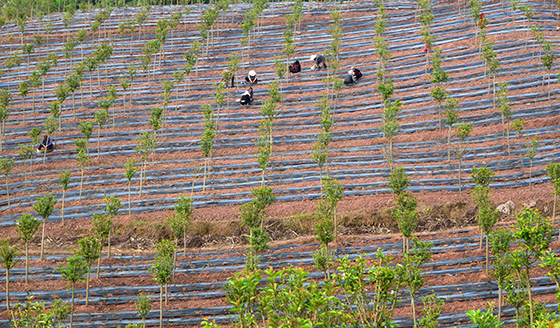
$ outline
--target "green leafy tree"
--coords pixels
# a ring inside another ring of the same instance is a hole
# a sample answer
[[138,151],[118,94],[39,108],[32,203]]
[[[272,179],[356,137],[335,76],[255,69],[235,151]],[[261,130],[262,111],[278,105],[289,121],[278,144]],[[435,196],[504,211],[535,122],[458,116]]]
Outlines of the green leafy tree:
[[557,195],[560,194],[560,163],[548,163],[546,167],[546,171],[548,176],[552,183],[554,188],[552,192],[554,194],[553,209],[552,222],[555,222],[556,211]]
[[416,229],[418,221],[417,202],[417,198],[411,194],[407,191],[400,194],[397,198],[397,203],[395,208],[392,212],[392,216],[395,218],[398,225],[399,230],[403,236],[403,252],[405,253],[409,251],[409,241],[413,234]]
[[393,141],[394,137],[398,135],[399,131],[398,117],[398,113],[400,112],[402,105],[401,101],[397,99],[385,107],[382,117],[383,121],[383,125],[381,126],[381,130],[388,143],[384,150],[385,156],[388,162],[390,167],[390,171],[394,170],[393,169],[393,161],[394,157],[393,146]]
[[[163,240],[156,245],[157,253],[154,258],[154,263],[150,270],[154,275],[153,280],[160,285],[160,328],[163,327],[163,289],[166,285],[172,281],[173,263],[173,254],[175,246],[172,241],[168,240]],[[167,302],[167,296],[166,298],[166,304]]]
[[[192,217],[193,210],[192,205],[193,201],[191,197],[181,195],[175,201],[174,209],[174,213],[167,218],[167,224],[171,227],[176,243],[181,239],[183,240],[183,252],[186,253],[186,236],[190,226],[192,222]],[[176,254],[173,255],[176,257]]]
[[528,157],[530,162],[530,163],[529,186],[531,191],[532,185],[532,170],[533,166],[534,158],[537,152],[539,141],[538,137],[533,137],[532,139],[528,140],[527,144],[527,148],[526,157]]
[[30,86],[29,82],[25,81],[22,81],[18,86],[19,95],[22,97],[22,105],[23,109],[24,121],[25,123],[25,98],[28,94],[30,90]]
[[80,169],[80,183],[79,196],[79,200],[81,200],[83,185],[84,171],[91,161],[91,158],[87,153],[84,148],[79,147],[78,146],[77,151],[76,161]]
[[320,127],[322,131],[319,133],[317,141],[313,147],[311,156],[314,159],[318,166],[319,170],[320,179],[323,179],[323,167],[326,166],[326,172],[325,176],[329,177],[328,160],[328,154],[330,141],[332,140],[331,130],[333,126],[333,122],[331,118],[330,107],[328,104],[328,95],[325,94],[317,104],[321,112],[321,116]]
[[493,314],[493,307],[494,307],[493,303],[489,303],[489,308],[482,311],[481,309],[475,310],[468,310],[466,314],[470,319],[476,328],[497,328],[504,324],[499,319],[499,317]]
[[[526,121],[522,119],[516,119],[511,122],[511,130],[512,130],[517,132],[518,141],[521,142],[522,134]],[[521,163],[524,168],[524,164],[522,159],[521,158]]]
[[468,123],[462,122],[457,128],[457,136],[459,137],[459,141],[455,151],[455,155],[459,162],[459,189],[462,193],[462,164],[463,158],[467,151],[465,140],[470,134],[473,128],[473,123]]
[[29,84],[31,85],[32,89],[32,112],[34,112],[35,108],[35,99],[36,89],[41,86],[41,76],[38,70],[35,70],[30,74],[29,79]]
[[68,188],[70,180],[71,170],[68,170],[60,172],[60,181],[59,183],[63,191],[62,200],[62,207],[61,211],[62,223],[64,223],[64,213],[65,197],[65,193]]
[[75,96],[75,92],[82,87],[82,81],[83,77],[81,73],[75,72],[71,73],[66,79],[65,83],[68,87],[68,90],[72,95],[73,111],[73,115],[75,119],[76,117]]
[[472,198],[478,208],[478,213],[477,218],[479,227],[481,231],[480,247],[482,248],[482,233],[484,233],[486,240],[486,272],[488,275],[489,251],[488,235],[497,221],[499,216],[499,211],[495,210],[490,199],[489,186],[495,175],[493,171],[485,167],[473,167],[472,172],[472,180],[476,185],[472,192]]
[[[108,214],[111,219],[111,220],[117,217],[118,213],[118,212],[122,206],[121,201],[116,197],[112,196],[110,197],[106,197],[104,201],[106,205],[105,210]],[[109,229],[108,240],[108,258],[112,257],[111,256],[111,229]]]
[[45,231],[46,222],[52,213],[57,202],[57,201],[53,195],[46,195],[42,197],[38,197],[36,203],[32,205],[36,212],[43,220],[41,241],[40,260],[43,260],[44,249],[44,245]]
[[511,257],[509,253],[510,249],[510,245],[513,239],[513,235],[509,230],[503,229],[498,229],[490,235],[490,243],[492,251],[494,255],[493,268],[489,273],[495,278],[498,285],[498,318],[501,319],[501,315],[503,295],[503,290],[506,289],[510,282],[512,273],[512,264]]
[[205,191],[206,182],[206,178],[210,159],[212,157],[213,145],[213,140],[216,135],[216,118],[211,105],[207,104],[203,104],[202,108],[204,116],[204,133],[201,138],[200,149],[204,158],[203,188],[203,191]]
[[[102,108],[104,109],[101,109],[95,113],[95,122],[98,126],[98,157],[100,157],[100,132],[102,128],[107,126],[109,115],[108,111],[106,108]],[[106,139],[108,139],[107,136],[107,132],[106,135]]]
[[158,130],[162,127],[163,121],[162,116],[164,112],[164,108],[160,107],[154,107],[150,109],[150,114],[151,116],[148,122],[152,128],[153,130],[154,137],[156,137],[157,133]]
[[438,106],[438,113],[439,124],[441,128],[442,126],[442,105],[447,98],[448,98],[448,94],[447,93],[442,87],[438,86],[435,87],[435,88],[431,90],[431,95],[433,99],[437,102]]
[[97,279],[99,279],[100,267],[100,263],[104,242],[109,239],[110,233],[112,229],[113,223],[111,216],[107,214],[95,213],[92,219],[92,223],[94,231],[94,235],[96,239],[98,239],[101,245],[99,251],[100,255],[97,260],[98,260],[97,267]]
[[[32,138],[32,143],[31,147],[33,151],[34,153],[35,151],[35,145],[37,145],[40,141],[39,136],[41,135],[42,131],[42,129],[40,128],[33,128],[29,133],[29,137]],[[33,168],[33,161],[31,161],[31,175],[33,176],[34,173]]]
[[529,322],[532,327],[533,324],[533,309],[534,307],[531,288],[530,275],[531,270],[539,259],[549,247],[552,240],[552,236],[553,228],[549,221],[536,210],[532,209],[525,209],[517,214],[517,221],[514,232],[515,240],[519,247],[511,252],[514,270],[521,283],[527,291],[529,315]]
[[152,133],[145,132],[136,139],[138,143],[135,149],[138,154],[140,154],[141,159],[140,182],[140,188],[139,192],[142,196],[142,189],[143,183],[146,178],[146,167],[149,154],[153,153],[157,146],[157,142]]
[[[337,210],[339,201],[343,198],[343,188],[338,181],[326,177],[322,179],[322,188],[323,192],[318,202],[315,216],[319,221],[315,227],[315,231],[316,239],[321,242],[321,247],[315,255],[316,259],[316,264],[324,267],[327,263],[331,262],[332,257],[329,251],[329,243],[335,241],[338,233],[337,231],[338,219]],[[330,280],[330,272],[327,266],[324,271]]]
[[0,90],[0,151],[2,151],[3,143],[3,139],[5,135],[5,123],[9,115],[9,113],[8,106],[9,106],[12,99],[12,95],[11,94],[8,90],[4,89]]
[[458,112],[456,108],[458,104],[458,100],[454,98],[448,98],[444,106],[445,108],[444,113],[443,124],[448,126],[448,160],[450,160],[451,150],[451,134],[453,126],[458,122],[459,116]]
[[407,176],[404,167],[398,167],[391,172],[389,176],[389,187],[394,195],[398,196],[404,192],[404,190],[410,186],[410,180]]
[[435,294],[431,294],[422,298],[424,316],[417,322],[420,327],[431,328],[436,328],[439,324],[437,320],[441,316],[441,312],[443,309],[444,300],[439,300]]
[[73,326],[74,307],[75,293],[76,284],[81,281],[85,280],[84,274],[88,273],[88,265],[81,256],[74,255],[74,256],[67,258],[67,267],[59,267],[58,270],[62,275],[63,279],[67,280],[67,288],[71,289],[72,292],[71,301],[70,324],[70,328]]
[[51,307],[47,307],[44,302],[33,302],[33,297],[30,296],[25,303],[19,303],[14,306],[11,323],[15,327],[37,328],[60,327],[64,326],[63,322],[70,314],[70,305],[63,301],[58,299],[52,303]]
[[138,314],[137,315],[142,318],[142,327],[145,328],[145,320],[152,307],[152,298],[141,292],[135,301],[135,306]]
[[508,97],[509,89],[508,91],[508,86],[507,82],[502,82],[499,87],[498,96],[498,101],[501,115],[502,119],[502,127],[504,131],[505,129],[506,134],[508,150],[508,155],[510,155],[510,144],[509,131],[510,123],[513,113],[511,109],[510,104]]
[[[404,278],[402,274],[401,264],[392,265],[392,258],[386,255],[379,249],[375,254],[375,259],[372,264],[372,268],[367,268],[364,257],[359,257],[352,261],[346,256],[339,260],[338,270],[341,276],[336,279],[343,279],[344,283],[341,284],[340,293],[346,297],[353,308],[351,312],[351,318],[347,322],[354,326],[384,327],[390,324],[393,320],[393,313],[400,295],[399,290],[404,287]],[[375,292],[372,299],[368,298],[366,286],[372,286]],[[353,277],[348,281],[342,277]]]
[[137,170],[136,165],[136,161],[133,159],[128,159],[127,161],[123,166],[125,170],[125,177],[128,181],[128,203],[129,215],[131,215],[131,181],[134,175],[136,174]]
[[243,224],[248,227],[250,231],[248,239],[250,244],[251,252],[259,253],[268,248],[269,235],[264,228],[264,222],[266,218],[266,208],[271,205],[276,201],[276,197],[274,194],[273,189],[265,185],[265,186],[251,190],[251,194],[252,198],[251,202],[240,205],[241,219]]
[[78,240],[79,248],[75,251],[75,255],[80,256],[84,261],[87,265],[86,288],[86,306],[90,305],[89,304],[89,282],[90,278],[91,266],[96,259],[100,258],[101,247],[102,248],[100,241],[96,238],[92,237],[86,237]]
[[555,283],[557,288],[557,292],[556,296],[557,300],[560,299],[560,283],[560,258],[556,256],[555,252],[551,250],[546,250],[540,257],[540,261],[539,266],[547,270],[546,276],[550,278]]
[[9,275],[10,271],[15,265],[18,261],[17,256],[18,258],[19,250],[16,246],[11,246],[8,239],[4,239],[0,241],[0,260],[6,269],[6,307],[9,312],[10,310],[9,283]]
[[24,243],[25,245],[25,258],[26,256],[25,265],[25,283],[28,283],[28,266],[29,258],[28,253],[29,243],[34,237],[40,226],[40,222],[35,218],[31,214],[26,213],[21,216],[20,220],[17,221],[17,225],[16,230],[18,234]]
[[403,255],[403,265],[399,267],[400,274],[403,278],[404,284],[408,290],[411,298],[411,303],[412,315],[415,327],[417,326],[416,315],[415,296],[424,284],[424,280],[422,276],[422,271],[420,267],[431,259],[432,254],[430,250],[433,244],[429,242],[424,242],[418,239],[414,239],[414,245],[412,250]]
[[25,187],[27,192],[27,181],[28,183],[27,174],[27,161],[31,161],[35,153],[34,148],[32,145],[24,145],[20,144],[19,147],[18,155],[23,158],[24,163],[24,167]]
[[84,134],[84,135],[86,142],[86,150],[89,155],[89,140],[93,131],[93,121],[85,122],[86,121],[81,121],[79,125],[79,129],[82,134]]
[[1,160],[0,158],[0,173],[5,176],[5,181],[6,189],[8,200],[8,207],[11,208],[10,197],[8,180],[8,176],[12,169],[15,162],[13,159],[2,158]]

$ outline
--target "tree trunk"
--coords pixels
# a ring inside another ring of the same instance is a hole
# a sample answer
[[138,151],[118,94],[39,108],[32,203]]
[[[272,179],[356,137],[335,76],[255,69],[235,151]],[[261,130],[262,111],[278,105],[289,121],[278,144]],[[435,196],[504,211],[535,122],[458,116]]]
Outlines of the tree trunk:
[[10,311],[9,293],[9,269],[7,269],[6,272],[6,302],[7,310]]
[[449,126],[448,135],[448,160],[450,160],[450,143],[451,133],[452,125]]
[[508,147],[508,156],[511,156],[510,151],[510,146],[509,129],[509,123],[506,127],[506,136]]
[[43,218],[43,225],[41,241],[40,258],[40,260],[43,260],[44,246],[45,230],[46,218]]
[[411,302],[412,314],[414,325],[415,328],[417,325],[416,319],[416,315],[415,302],[413,293],[410,293],[411,297]]
[[530,165],[530,174],[529,185],[531,191],[532,188],[532,171],[533,161],[531,158]]
[[70,328],[72,328],[73,324],[74,308],[75,290],[75,285],[72,285],[72,289],[71,304]]
[[128,196],[129,217],[131,214],[131,182],[129,179],[128,188]]
[[9,189],[8,180],[8,176],[6,173],[6,187],[8,202],[8,207],[11,208],[10,199]]
[[63,189],[62,206],[61,213],[62,219],[62,223],[64,223],[64,212],[65,196],[65,189]]
[[502,301],[502,289],[499,285],[498,288],[498,320],[501,321],[501,317]]
[[25,245],[25,255],[26,259],[25,266],[25,283],[28,283],[28,263],[29,259],[28,252],[28,242],[26,242]]
[[205,190],[206,179],[207,165],[207,159],[205,159],[204,164],[203,181],[203,193]]
[[96,278],[99,279],[100,269],[100,264],[102,252],[102,248],[101,247],[100,254],[100,255],[97,262],[97,267]]
[[529,273],[527,271],[527,289],[528,295],[529,309],[529,313],[530,323],[529,327],[533,327],[533,303],[532,296],[531,285],[529,277]]
[[109,230],[108,239],[108,250],[107,255],[109,260],[111,257],[111,229]]
[[459,158],[459,189],[461,194],[462,192],[462,177],[461,179],[462,171],[462,160],[461,156],[463,155],[460,155]]
[[90,305],[89,304],[89,289],[90,271],[91,266],[88,266],[88,269],[86,281],[86,306]]
[[485,248],[486,258],[485,271],[488,276],[489,259],[489,249],[488,236],[489,235],[485,234],[485,241],[486,243]]
[[160,284],[160,328],[162,328],[162,321],[163,303],[163,284]]
[[82,191],[83,185],[83,179],[84,171],[82,167],[81,170],[81,176],[80,185],[79,196],[79,200],[81,200]]

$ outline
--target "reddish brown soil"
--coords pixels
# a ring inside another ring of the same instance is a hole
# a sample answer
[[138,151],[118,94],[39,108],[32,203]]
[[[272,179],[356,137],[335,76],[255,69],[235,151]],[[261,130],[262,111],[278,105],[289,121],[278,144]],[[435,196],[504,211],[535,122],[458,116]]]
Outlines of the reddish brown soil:
[[[402,242],[395,223],[388,213],[394,202],[394,195],[379,192],[374,195],[344,197],[339,205],[340,237],[333,247],[359,246]],[[417,192],[420,214],[419,237],[426,239],[478,235],[474,226],[476,211],[468,192]],[[189,236],[189,256],[179,257],[180,262],[221,258],[197,253],[213,250],[232,250],[231,256],[243,256],[245,230],[239,224],[239,205],[196,208],[194,212],[195,229]],[[316,249],[312,235],[315,200],[277,202],[268,209],[267,228],[273,239],[272,245],[292,245],[290,252],[309,252]],[[158,211],[129,215],[125,208],[117,219],[112,252],[116,255],[152,255],[155,242],[171,234],[160,225],[172,211]],[[358,101],[377,108],[335,113],[334,132],[343,134],[362,129],[379,129],[382,110],[380,94],[374,88],[373,72],[364,72],[368,78],[351,89],[343,89],[337,108],[356,108]],[[121,147],[134,148],[135,140],[107,141],[102,130],[100,146],[111,151],[111,155],[93,159],[86,180],[92,182],[87,188],[98,191],[96,198],[64,203],[68,207],[102,204],[104,188],[127,189],[127,184],[98,180],[99,175],[114,174],[123,176],[122,164],[130,157],[118,152]],[[379,147],[348,154],[347,150],[359,147],[385,145],[385,139],[365,137],[355,140],[337,139],[331,143],[332,172],[365,168],[373,172],[390,167],[387,163],[369,165],[347,164],[347,156],[384,155]],[[511,200],[520,208],[526,205],[538,208],[546,216],[552,215],[552,184],[544,183],[526,187],[492,189],[492,200],[496,205]],[[90,233],[91,219],[74,219],[70,216],[65,223],[48,223],[46,229],[46,249],[48,254],[68,254],[75,246],[76,240]],[[408,159],[409,152],[447,151],[447,129],[436,129],[430,129],[396,136],[397,159]],[[239,86],[227,93],[229,108],[220,110],[224,118],[238,113],[246,115],[246,120],[234,122],[232,130],[220,129],[217,138],[233,144],[238,137],[259,137],[256,130],[247,126],[258,124],[257,106],[241,107],[233,102],[243,90]],[[290,77],[290,85],[299,87],[302,91],[284,95],[284,102],[277,107],[280,113],[295,113],[314,104],[300,104],[301,96],[313,96],[318,100],[324,91],[309,91],[307,87],[321,83],[323,73],[310,73],[305,66],[301,75]],[[26,178],[41,182],[34,191],[13,191],[12,197],[37,196],[49,192],[58,178],[56,170],[77,168],[75,160],[54,160],[34,165],[34,176]],[[203,162],[199,151],[170,151],[154,156],[163,163],[147,164],[148,174],[156,170],[181,168],[190,171]],[[255,146],[216,147],[211,165],[250,164],[255,167]],[[301,138],[304,134],[320,132],[318,125],[301,124],[305,120],[318,120],[318,108],[312,108],[317,116],[296,118],[278,117],[275,137]],[[457,90],[473,86],[484,90],[491,81],[482,77],[482,67],[451,73],[445,88]],[[308,162],[313,142],[295,144],[275,144],[270,167],[282,159],[303,163]],[[438,174],[421,169],[421,165],[443,165],[455,169],[457,160],[436,160],[428,158],[428,162],[406,163],[407,167],[417,172],[410,179],[421,182],[430,179],[442,179],[440,183],[446,185],[445,179],[456,179],[457,175],[449,171]],[[394,98],[422,95],[429,98],[431,76],[423,75],[396,83]],[[424,109],[437,110],[432,100],[413,104],[404,103],[403,113],[408,114],[398,121],[402,125],[439,120],[437,114],[423,113]],[[447,48],[469,49],[474,55],[461,58],[445,58],[443,68],[451,68],[469,63],[481,65],[474,39],[466,39],[440,45],[445,56]],[[481,271],[458,275],[426,276],[426,286],[445,285],[488,281],[494,279]],[[357,62],[356,58],[341,60],[342,72],[350,65],[376,67],[378,59],[371,46],[359,46],[343,42],[344,52],[365,54]],[[61,279],[10,282],[10,291],[64,290],[67,286]],[[122,98],[117,99],[114,109],[119,120],[148,119],[150,105],[130,104],[127,91],[127,104],[122,106]],[[92,279],[90,287],[129,286],[153,286],[152,277],[125,277]],[[235,272],[227,271],[222,273],[177,274],[173,283],[178,285],[205,282],[223,282]],[[168,124],[165,128],[177,128],[182,134],[197,131],[195,135],[163,138],[159,142],[186,142],[192,145],[198,143],[203,121],[193,123]],[[179,24],[166,46],[166,56],[182,56],[188,45],[181,39],[183,31],[197,30],[196,24]],[[216,62],[201,59],[198,83],[191,72],[189,87],[204,87],[219,80],[219,71],[212,69]],[[537,92],[543,93],[542,101],[512,104],[512,110],[552,105],[556,100],[546,101],[546,84],[511,91],[509,95],[514,96]],[[27,136],[9,134],[12,129],[28,129],[37,126],[24,121],[20,103],[7,126],[7,139],[20,143],[29,143]],[[197,308],[227,305],[222,297],[196,300],[172,300],[165,309]],[[220,43],[226,35],[229,40],[239,40],[239,24],[227,21],[217,23],[223,34],[210,51],[211,56],[229,49]],[[414,49],[394,53],[391,65],[399,68],[397,74],[417,74],[424,66],[411,68],[402,63],[421,51]],[[76,313],[134,311],[134,303],[129,304],[77,306]],[[474,300],[446,303],[443,313],[455,313],[485,307],[490,300]],[[387,31],[393,33],[387,39],[390,46],[421,42],[419,33],[407,35],[391,26]],[[504,68],[532,65],[540,68],[540,59],[529,55],[532,48],[504,52],[508,56],[526,54],[514,64],[503,64]],[[36,113],[30,113],[31,92],[25,99],[26,117],[47,118],[48,102],[41,102],[40,90],[36,90]],[[377,17],[369,4],[349,3],[350,8],[367,7],[367,12],[344,11],[343,17],[361,22]],[[152,129],[148,124],[112,127],[110,122],[107,132],[110,138],[118,133],[136,137],[139,131]],[[485,255],[484,251],[476,249],[466,252],[451,251],[433,255],[433,261],[458,259]],[[483,165],[489,162],[519,158],[503,152],[498,154],[480,154],[463,165]],[[360,184],[384,182],[387,178],[372,175],[358,179],[339,179],[350,191]],[[527,32],[519,31],[488,36],[498,44],[527,39]],[[491,106],[476,109],[459,107],[461,117],[467,121],[479,115],[490,115],[497,111]],[[526,129],[558,126],[557,117],[527,118]],[[502,133],[501,123],[497,121],[488,125],[476,127],[470,136],[477,137]],[[132,88],[148,87],[156,97],[161,89],[160,82],[147,81],[140,69]],[[319,24],[326,31],[331,21],[329,14],[308,16],[304,10],[302,25]],[[265,65],[260,69],[267,80],[275,78],[273,60],[268,58],[251,59],[251,64]],[[262,25],[280,33],[285,29],[285,17],[276,16],[262,19]],[[209,189],[204,192],[196,192],[194,196],[249,192],[251,188],[235,186],[225,189]],[[256,34],[252,54],[259,53],[258,40],[281,49],[282,39]],[[318,47],[297,38],[297,58],[308,58]],[[497,82],[542,75],[540,70],[500,75]],[[172,102],[171,105],[188,105],[198,107],[209,101],[210,91],[206,89],[197,100]],[[486,138],[481,142],[469,144],[470,149],[505,145],[505,139]],[[276,183],[273,188],[301,188],[318,186],[318,181]],[[294,166],[274,173],[302,173],[318,177],[317,169]],[[180,107],[179,111],[170,110],[170,118],[185,119],[202,113]],[[375,33],[363,33],[359,28],[347,27],[346,35],[359,36],[359,41],[371,41]],[[29,167],[16,165],[9,180],[10,184],[26,181],[22,175]],[[132,200],[175,198],[179,193],[132,195]],[[165,188],[176,182],[193,183],[162,176],[148,185]],[[49,36],[51,42],[63,43],[67,34],[74,37],[77,30],[68,33],[59,29]],[[525,24],[517,15],[516,20],[489,27],[490,32]],[[66,129],[55,133],[56,140],[69,140],[80,133],[76,130]],[[2,212],[2,216],[33,212],[31,207],[15,206]],[[16,243],[17,235],[13,226],[0,228],[0,235]],[[528,167],[496,170],[496,175],[505,176],[522,172],[528,174]],[[63,261],[31,261],[30,266],[56,268]],[[492,93],[459,98],[460,103],[491,99]],[[84,103],[97,102],[97,97],[90,97],[89,76],[84,81]],[[520,149],[524,154],[525,140],[511,134],[512,150]],[[541,140],[557,142],[560,132],[556,129],[540,135]],[[437,28],[437,16],[432,31],[447,31],[438,40],[457,35],[451,28]],[[260,102],[266,99],[266,84],[258,84],[254,90]],[[211,179],[230,179],[232,172],[215,169]],[[93,118],[93,111],[82,107],[76,92],[76,111]],[[435,144],[410,150],[406,145],[423,141],[439,141]],[[19,45],[19,33],[10,41],[7,36],[0,37],[1,44]],[[124,265],[132,263],[118,259],[102,260],[103,265]],[[40,240],[38,236],[32,241],[30,253],[38,256]],[[410,307],[406,306],[395,310],[395,316],[410,316]],[[139,64],[139,58],[130,58],[127,53],[118,62]],[[410,13],[390,8],[387,12],[389,18]],[[538,301],[555,302],[553,294],[535,296]],[[422,88],[411,91],[404,90],[405,85],[423,83]],[[484,266],[483,262],[445,267],[452,268]],[[68,97],[62,114],[71,115],[72,107]],[[80,120],[70,116],[64,118],[63,124],[77,124]],[[62,152],[75,151],[71,142],[58,148]],[[503,215],[500,224],[510,224],[515,217]],[[105,89],[98,87],[95,75],[92,89],[105,95]],[[117,80],[105,79],[102,68],[101,83],[119,84]],[[1,151],[2,156],[17,154],[17,148]],[[181,66],[175,61],[165,68],[170,72]],[[118,30],[102,30],[119,40]],[[544,31],[545,38],[557,37],[555,31]],[[359,116],[375,117],[376,122],[359,120]],[[467,74],[479,74],[474,80],[463,80]],[[370,91],[367,96],[353,97],[364,89]],[[179,97],[193,93],[180,87]],[[89,46],[97,39],[97,34],[86,39]],[[0,319],[9,319],[9,313],[2,309]],[[500,3],[484,3],[489,8],[499,8]],[[61,76],[60,72],[52,70],[47,77]],[[407,38],[402,42],[391,42],[392,37]],[[246,175],[257,182],[260,173]],[[533,172],[545,169],[545,165],[535,165]],[[81,60],[78,49],[73,59],[75,63]],[[97,141],[90,145],[92,154],[96,152]],[[154,33],[155,27],[151,25],[142,29]],[[543,276],[543,270],[535,270],[534,277]],[[331,38],[321,40],[325,50]],[[227,158],[233,155],[248,155],[241,159]],[[159,74],[157,78],[171,78],[171,74]],[[58,87],[47,79],[45,87]],[[457,233],[455,228],[466,228],[467,232]],[[467,24],[470,33],[474,33],[473,24]],[[31,35],[25,34],[26,43],[31,41]],[[33,55],[32,62],[37,61],[41,55]],[[237,76],[242,77],[246,72],[242,68]],[[269,253],[281,253],[289,250],[276,250]],[[542,150],[538,156],[551,155]],[[410,15],[407,24],[416,20]],[[96,127],[91,138],[97,138]],[[117,44],[114,49],[127,49]],[[336,125],[338,121],[352,123]]]

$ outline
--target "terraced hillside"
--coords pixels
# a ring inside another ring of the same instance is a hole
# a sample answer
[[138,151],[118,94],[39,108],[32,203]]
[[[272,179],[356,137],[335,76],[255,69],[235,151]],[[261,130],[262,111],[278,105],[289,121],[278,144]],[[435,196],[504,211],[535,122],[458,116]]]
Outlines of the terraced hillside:
[[[30,213],[37,196],[53,194],[60,200],[47,227],[52,251],[61,235],[87,229],[92,215],[103,211],[105,196],[116,196],[124,203],[120,215],[123,222],[162,222],[170,213],[179,194],[193,195],[195,221],[237,220],[239,204],[248,201],[252,189],[261,185],[261,173],[256,160],[260,110],[268,97],[268,83],[277,80],[274,58],[283,55],[285,16],[292,12],[293,3],[272,3],[259,15],[259,27],[252,30],[249,53],[241,46],[243,15],[252,5],[232,4],[214,25],[214,40],[207,53],[203,47],[198,53],[198,63],[191,73],[171,89],[166,118],[157,135],[156,153],[147,157],[146,180],[141,188],[138,172],[132,179],[132,199],[128,203],[128,183],[122,166],[129,159],[141,160],[136,148],[140,134],[152,131],[150,110],[163,104],[165,80],[174,80],[173,74],[187,63],[185,54],[200,37],[198,26],[207,7],[152,6],[144,24],[134,24],[135,32],[118,27],[142,13],[142,8],[114,9],[95,32],[90,28],[99,12],[77,13],[65,24],[61,13],[27,22],[23,35],[14,23],[0,28],[0,62],[4,62],[0,86],[12,94],[0,158],[16,160],[5,189],[0,190],[0,225],[7,236],[14,237],[14,223],[24,213]],[[394,141],[394,165],[404,167],[411,180],[411,190],[426,209],[440,204],[471,202],[466,190],[472,187],[470,172],[473,167],[485,165],[497,174],[491,186],[495,203],[512,200],[518,204],[539,200],[550,203],[552,186],[545,172],[546,164],[559,161],[558,79],[554,76],[548,85],[549,73],[558,71],[555,63],[551,71],[543,71],[541,57],[546,53],[529,28],[539,26],[545,40],[559,42],[557,8],[547,2],[522,2],[535,10],[530,22],[521,11],[500,2],[486,1],[481,8],[489,22],[486,29],[501,68],[495,81],[508,83],[508,99],[513,113],[512,118],[526,121],[522,134],[511,132],[509,150],[502,126],[502,119],[490,88],[492,81],[480,53],[477,28],[468,9],[453,3],[433,1],[434,50],[442,49],[442,67],[450,76],[442,86],[458,103],[459,122],[473,123],[473,132],[463,141],[467,148],[462,164],[462,194],[459,190],[459,161],[448,154],[448,129],[440,126],[439,107],[430,94],[435,85],[424,54],[416,2],[386,2],[387,25],[384,35],[391,57],[385,73],[396,85],[391,99],[404,103],[398,119],[401,129]],[[340,213],[354,213],[389,207],[393,200],[387,185],[390,168],[385,156],[386,139],[381,131],[383,103],[375,74],[380,62],[373,43],[378,9],[367,1],[341,4],[343,37],[341,47],[339,77],[353,64],[365,74],[358,84],[343,88],[337,98],[329,157],[329,174],[345,187]],[[319,170],[311,155],[319,131],[320,111],[316,105],[325,92],[325,71],[310,71],[309,55],[326,51],[332,38],[329,33],[331,3],[304,4],[301,26],[295,36],[295,59],[302,61],[303,71],[280,80],[283,98],[273,129],[273,151],[265,181],[279,198],[267,214],[276,219],[311,212],[321,189]],[[445,235],[424,235],[423,239],[435,239],[436,257],[426,266],[428,285],[420,294],[432,292],[447,300],[441,323],[448,326],[468,323],[464,312],[497,297],[496,284],[480,273],[483,253],[478,250],[476,231],[470,229]],[[170,288],[171,298],[164,315],[167,325],[198,325],[204,317],[228,323],[231,318],[221,290],[226,278],[243,267],[244,253],[236,248],[231,251],[203,252],[197,250],[179,257],[181,268]],[[93,282],[91,306],[79,305],[76,326],[102,324],[110,328],[137,321],[132,301],[140,290],[157,295],[148,270],[151,255],[130,257],[123,255],[103,262],[101,279]],[[32,128],[46,129],[46,122],[57,99],[56,89],[103,44],[112,44],[113,52],[106,61],[84,73],[83,85],[61,103],[60,128],[53,133],[57,149],[44,157],[40,153],[27,162],[18,153],[23,145],[32,143],[29,133]],[[219,124],[204,190],[200,142],[204,127],[202,104],[214,104],[215,87],[233,54],[243,55],[235,87],[226,90],[227,105],[219,111]],[[52,272],[66,255],[51,256],[45,261],[33,261],[31,284],[21,282],[22,267],[14,269],[13,302],[24,300],[29,290],[41,301],[70,297],[59,274]],[[85,137],[79,129],[80,122],[92,122],[108,96],[109,87],[115,85],[117,97],[110,109],[108,123],[103,129],[95,125],[89,143],[90,164],[85,167],[83,190],[74,140]],[[311,250],[316,248],[309,239],[274,247],[263,259],[263,266],[297,264],[312,270]],[[373,253],[377,248],[399,254],[398,237],[362,238],[359,242],[348,236],[337,245],[339,254]],[[145,46],[158,35],[157,22],[183,11],[176,27],[170,28],[161,52],[150,57],[149,69],[141,69]],[[51,53],[58,61],[39,81],[39,86],[22,98],[17,87],[39,69]],[[234,102],[246,88],[241,81],[250,68],[257,71],[260,82],[254,86],[255,102],[248,107]],[[539,273],[534,278],[542,300],[554,303],[554,284]],[[74,220],[62,225],[60,172],[71,170],[70,186],[65,192],[64,217]],[[35,43],[32,53],[21,53],[21,66],[8,67],[21,45]],[[65,54],[64,46],[84,28],[86,36]],[[528,139],[539,140],[533,162],[526,156]],[[398,309],[399,324],[410,325],[407,305]],[[131,65],[137,70],[131,86],[123,90],[120,79],[127,82]],[[158,316],[155,310],[147,323],[156,325]],[[460,143],[453,126],[451,144]],[[5,326],[10,315],[5,310],[0,315]],[[35,35],[42,35],[45,42],[38,46]],[[53,32],[45,33],[49,22]],[[548,204],[544,214],[552,214]],[[511,307],[504,313],[511,318]],[[79,293],[78,304],[85,303]]]

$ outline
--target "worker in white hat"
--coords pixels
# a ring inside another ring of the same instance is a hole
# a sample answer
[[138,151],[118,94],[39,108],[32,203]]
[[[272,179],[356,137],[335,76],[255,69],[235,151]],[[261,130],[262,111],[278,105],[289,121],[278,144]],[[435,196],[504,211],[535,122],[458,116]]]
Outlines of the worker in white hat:
[[321,54],[317,55],[311,55],[310,60],[314,62],[314,64],[311,68],[311,70],[321,70],[322,68],[327,69],[326,61],[324,56]]
[[257,74],[254,70],[250,70],[248,74],[245,78],[245,81],[250,84],[252,85],[258,83]]

